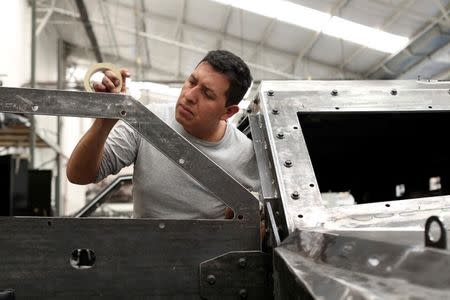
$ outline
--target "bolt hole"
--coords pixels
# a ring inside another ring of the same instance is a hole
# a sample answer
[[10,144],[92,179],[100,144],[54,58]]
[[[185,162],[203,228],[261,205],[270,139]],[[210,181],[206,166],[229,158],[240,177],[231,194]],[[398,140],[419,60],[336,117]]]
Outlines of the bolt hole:
[[243,215],[239,215],[236,217],[240,220],[243,220]]
[[303,218],[303,216],[304,215],[300,214],[299,213],[298,218]]
[[432,106],[428,106],[429,109],[432,109]]
[[47,222],[48,226],[52,226],[52,222],[50,221]]
[[95,263],[96,257],[94,251],[93,251],[89,249],[76,249],[72,251],[70,258],[70,263],[73,268],[78,269],[88,269],[93,267]]
[[293,129],[298,129],[298,127],[296,126],[294,126]]
[[432,242],[436,242],[440,240],[441,238],[441,229],[439,225],[436,221],[433,221],[430,225],[428,233],[429,238]]
[[312,187],[316,186],[312,183],[308,185],[311,187]]
[[385,204],[386,207],[390,207],[390,204]]
[[341,109],[339,107],[335,107],[336,111],[337,110]]
[[121,112],[120,110],[120,115],[122,116],[126,116],[127,112],[126,114],[126,111],[122,110]]

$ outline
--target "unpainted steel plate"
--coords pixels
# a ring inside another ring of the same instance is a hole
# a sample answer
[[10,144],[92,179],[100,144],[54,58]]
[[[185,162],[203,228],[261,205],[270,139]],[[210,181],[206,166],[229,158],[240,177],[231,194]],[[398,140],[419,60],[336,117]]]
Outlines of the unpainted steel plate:
[[0,290],[15,289],[17,299],[80,299],[93,298],[116,299],[142,299],[146,298],[171,299],[199,299],[199,264],[205,261],[231,251],[247,251],[259,249],[259,227],[249,228],[236,222],[207,220],[198,221],[134,219],[40,218],[0,218]]

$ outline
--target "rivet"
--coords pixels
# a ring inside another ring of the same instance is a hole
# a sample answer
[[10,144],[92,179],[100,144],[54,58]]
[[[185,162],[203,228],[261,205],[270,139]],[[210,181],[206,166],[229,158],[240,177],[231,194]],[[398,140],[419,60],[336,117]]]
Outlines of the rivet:
[[394,96],[398,94],[397,90],[396,89],[392,89],[390,93],[390,94]]
[[246,289],[240,289],[239,294],[240,298],[243,299],[247,299],[248,295],[248,293]]
[[291,160],[286,160],[284,163],[285,166],[288,167],[292,167],[293,164]]
[[299,195],[298,191],[294,191],[291,195],[292,199],[296,199],[295,200],[299,199],[300,195]]
[[274,95],[274,91],[273,90],[269,90],[267,93],[268,96],[273,96]]
[[245,268],[247,266],[247,262],[246,258],[241,258],[237,261],[239,262],[239,266],[242,268]]
[[334,89],[331,91],[331,95],[333,96],[337,96],[338,94],[338,90]]
[[273,109],[272,112],[274,115],[278,115],[279,113],[278,109]]
[[214,275],[208,275],[207,278],[207,280],[210,285],[214,285],[216,281],[216,279]]
[[284,134],[282,132],[278,132],[280,133],[277,133],[277,138],[279,139],[283,139],[284,138]]

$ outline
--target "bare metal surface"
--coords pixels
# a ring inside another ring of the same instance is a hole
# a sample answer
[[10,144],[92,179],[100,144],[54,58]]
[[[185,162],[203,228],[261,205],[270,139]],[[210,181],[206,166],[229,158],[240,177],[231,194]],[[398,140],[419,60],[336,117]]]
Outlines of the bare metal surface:
[[[448,252],[430,248],[414,247],[345,236],[309,231],[292,233],[274,252],[274,261],[275,279],[278,285],[275,291],[276,299],[294,299],[301,293],[306,293],[316,299],[375,299],[447,299],[450,292],[450,276],[448,270],[450,266],[450,256]],[[293,283],[297,279],[297,286]]]
[[282,239],[287,236],[278,248],[274,248],[274,290],[276,299],[447,299],[450,292],[450,257],[447,251],[430,249],[424,246],[425,222],[432,215],[438,216],[444,225],[450,224],[450,196],[446,195],[431,197],[386,201],[344,206],[328,207],[321,194],[320,183],[317,179],[306,141],[299,115],[303,113],[323,113],[344,118],[350,113],[363,116],[368,113],[378,112],[392,114],[425,113],[432,120],[433,114],[450,111],[450,83],[403,81],[266,81],[261,84],[257,103],[252,110],[261,114],[264,124],[260,128],[268,146],[269,158],[261,160],[273,162],[279,194],[276,200],[271,199],[270,203],[281,203],[280,207],[274,210],[274,215],[279,215],[286,224],[287,234],[281,235]]
[[272,299],[272,281],[270,269],[270,255],[257,251],[242,251],[240,252],[231,252],[209,260],[200,264],[200,294],[202,298],[209,299]]
[[[15,289],[17,299],[98,299],[146,299],[150,298],[167,299],[199,299],[199,263],[228,252],[255,250],[259,248],[258,226],[251,228],[246,225],[231,221],[197,220],[103,219],[73,218],[18,218],[0,218],[0,257],[2,257],[2,270],[0,274],[1,287]],[[95,264],[90,268],[74,268],[70,261],[73,251],[78,249],[90,249],[95,255]]]
[[0,112],[25,113],[64,116],[77,116],[81,117],[122,119],[176,164],[233,209],[236,217],[241,215],[243,221],[251,221],[255,222],[259,219],[258,202],[241,184],[231,177],[222,169],[140,103],[130,96],[119,94],[93,93],[50,90],[7,88],[1,87],[0,92]]
[[[402,227],[411,220],[411,226],[415,226],[414,220],[419,220],[422,225],[425,218],[436,212],[444,216],[449,214],[450,204],[447,196],[389,202],[390,208],[385,207],[387,203],[374,203],[331,209],[326,207],[321,197],[319,188],[297,114],[303,112],[328,112],[338,115],[343,112],[363,113],[368,112],[424,112],[428,113],[450,111],[449,83],[437,83],[406,81],[269,81],[261,83],[258,108],[263,116],[265,132],[272,156],[283,209],[285,213],[288,231],[291,232],[297,228],[316,227],[330,228],[341,227],[368,227],[381,226],[388,227],[395,223]],[[291,194],[297,190],[300,199],[294,200]],[[279,132],[283,132],[283,139],[278,138]],[[337,90],[337,95],[333,96],[333,90]],[[394,88],[396,92],[394,96],[391,92]],[[285,165],[288,160],[291,166]]]

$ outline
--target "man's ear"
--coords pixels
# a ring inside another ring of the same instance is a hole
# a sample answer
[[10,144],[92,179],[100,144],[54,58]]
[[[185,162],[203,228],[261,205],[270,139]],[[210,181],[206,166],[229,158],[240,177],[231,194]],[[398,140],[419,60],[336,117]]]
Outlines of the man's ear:
[[231,105],[227,107],[226,108],[226,112],[222,115],[221,120],[226,120],[233,116],[235,114],[240,110],[238,105]]

